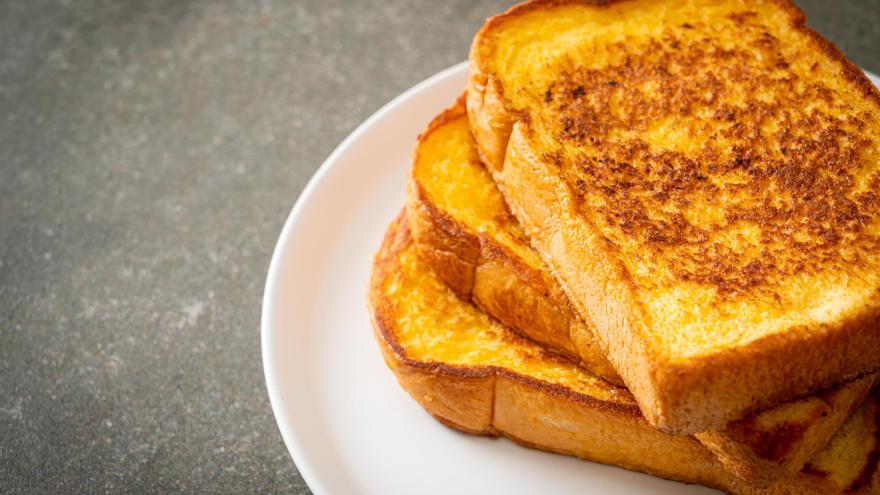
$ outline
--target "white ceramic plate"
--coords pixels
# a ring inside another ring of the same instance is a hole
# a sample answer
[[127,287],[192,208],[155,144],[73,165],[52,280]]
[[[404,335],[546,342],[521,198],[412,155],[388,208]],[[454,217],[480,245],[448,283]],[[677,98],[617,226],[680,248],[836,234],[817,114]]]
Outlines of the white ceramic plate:
[[262,356],[270,400],[281,434],[302,476],[316,494],[430,494],[501,493],[608,494],[631,493],[705,494],[718,492],[704,487],[690,486],[607,466],[522,448],[508,441],[464,435],[442,426],[422,410],[400,387],[384,363],[373,337],[365,301],[371,256],[378,247],[385,228],[403,205],[405,177],[416,136],[438,112],[450,105],[465,86],[466,64],[460,63],[424,81],[391,101],[350,134],[321,166],[296,203],[280,235],[267,276],[262,312]]

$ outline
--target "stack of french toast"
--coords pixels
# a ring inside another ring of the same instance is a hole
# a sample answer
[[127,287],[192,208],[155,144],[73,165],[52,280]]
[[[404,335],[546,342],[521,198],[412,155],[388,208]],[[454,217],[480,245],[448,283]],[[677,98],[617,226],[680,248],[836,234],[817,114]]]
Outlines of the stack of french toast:
[[412,397],[440,422],[463,432],[507,437],[520,444],[739,494],[880,494],[880,92],[837,48],[807,26],[802,12],[785,0],[631,0],[596,2],[559,0],[526,2],[488,20],[472,40],[468,79],[461,98],[433,120],[418,138],[409,173],[405,208],[391,224],[374,260],[369,299],[377,341],[389,367]]

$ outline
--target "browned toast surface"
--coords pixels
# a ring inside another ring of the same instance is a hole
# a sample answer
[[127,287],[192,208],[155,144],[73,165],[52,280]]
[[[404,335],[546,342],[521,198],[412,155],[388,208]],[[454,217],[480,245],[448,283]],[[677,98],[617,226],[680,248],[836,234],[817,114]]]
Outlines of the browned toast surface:
[[878,444],[875,397],[853,415],[826,449],[812,460],[806,471],[766,489],[751,487],[729,475],[708,450],[691,437],[667,435],[651,427],[640,414],[631,396],[623,389],[615,387],[517,335],[455,295],[424,265],[414,248],[403,215],[392,224],[375,259],[369,297],[377,342],[399,382],[425,409],[444,424],[469,433],[508,436],[524,445],[647,472],[663,477],[717,487],[732,493],[757,494],[856,493],[876,493],[878,479],[872,456]]
[[880,162],[880,97],[865,76],[831,45],[806,26],[799,9],[783,1],[636,0],[595,5],[588,2],[530,2],[488,21],[472,45],[468,108],[480,154],[489,163],[507,201],[576,308],[595,323],[601,344],[652,424],[670,431],[695,432],[741,417],[743,413],[801,395],[880,367]]
[[[576,332],[593,332],[586,324],[575,325],[577,318],[569,309],[567,299],[528,244],[517,223],[507,210],[502,197],[476,155],[475,145],[469,131],[464,107],[461,100],[436,118],[421,135],[415,151],[407,191],[407,215],[416,251],[439,279],[512,329],[577,361],[588,370],[601,376],[608,365],[604,359],[597,362],[594,353],[602,351],[593,343],[581,357],[576,354],[579,348],[571,339]],[[731,471],[754,484],[767,484],[790,473],[797,473],[814,454],[821,450],[843,422],[863,400],[877,380],[876,374],[853,381],[840,388],[789,402],[697,436]]]

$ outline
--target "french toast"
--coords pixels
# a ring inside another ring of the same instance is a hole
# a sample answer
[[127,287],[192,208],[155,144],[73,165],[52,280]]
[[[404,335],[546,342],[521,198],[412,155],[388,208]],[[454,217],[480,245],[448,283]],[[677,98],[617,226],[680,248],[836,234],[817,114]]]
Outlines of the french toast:
[[628,1],[531,1],[487,21],[471,44],[467,101],[469,119],[480,153],[511,210],[578,313],[593,323],[600,345],[652,425],[670,433],[693,433],[719,427],[752,412],[827,388],[880,367],[880,93],[839,50],[807,26],[802,11],[786,0],[632,0]]
[[374,262],[368,296],[376,339],[387,363],[404,389],[426,410],[445,425],[468,433],[507,437],[525,446],[615,465],[671,479],[715,487],[735,494],[876,493],[880,485],[876,459],[880,438],[880,398],[873,396],[847,421],[825,450],[815,457],[801,473],[767,488],[754,488],[728,473],[705,447],[691,436],[673,436],[652,428],[642,416],[633,396],[510,330],[458,296],[434,275],[417,254],[403,213],[390,226]]
[[[571,338],[577,331],[592,336],[592,330],[572,312],[565,296],[552,277],[548,276],[539,256],[531,249],[487,171],[479,161],[463,102],[459,101],[431,122],[418,139],[407,184],[406,212],[415,248],[425,263],[447,286],[510,328],[552,350],[578,362],[589,371],[613,382],[616,378],[595,341],[589,341],[585,352]],[[714,430],[696,434],[697,438],[714,452],[729,470],[756,485],[765,485],[789,474],[799,472],[810,458],[824,447],[843,422],[863,400],[879,378],[876,373],[818,395],[794,400]]]

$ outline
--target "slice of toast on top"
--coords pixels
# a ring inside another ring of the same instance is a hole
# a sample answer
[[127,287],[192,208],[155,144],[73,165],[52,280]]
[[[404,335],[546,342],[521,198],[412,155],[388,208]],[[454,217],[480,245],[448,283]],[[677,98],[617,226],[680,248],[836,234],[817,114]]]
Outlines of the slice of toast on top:
[[783,0],[636,0],[615,2],[533,1],[488,20],[471,46],[467,106],[478,149],[510,207],[578,313],[593,322],[599,342],[651,424],[671,433],[693,433],[720,426],[750,413],[836,384],[880,368],[880,106],[880,95],[867,78],[832,45],[808,27],[800,10]]
[[514,333],[472,305],[461,300],[421,260],[414,247],[403,214],[390,227],[374,262],[369,298],[376,339],[387,363],[404,389],[433,416],[446,425],[468,433],[508,437],[524,446],[575,456],[690,483],[700,483],[736,494],[876,494],[880,479],[870,454],[877,448],[880,429],[880,397],[874,396],[847,421],[825,450],[815,457],[803,472],[767,488],[755,488],[730,475],[694,437],[667,435],[651,427],[643,418],[632,396],[624,389],[616,387]]
[[[562,291],[546,271],[539,257],[529,246],[516,221],[508,212],[503,198],[477,156],[475,144],[469,130],[464,103],[460,100],[433,120],[419,137],[407,183],[406,210],[414,244],[423,261],[445,284],[512,329],[549,349],[577,362],[588,371],[612,381],[617,379],[594,340],[579,343],[572,340],[580,333],[592,337],[592,329],[573,314]],[[729,470],[754,485],[763,486],[801,470],[809,459],[822,449],[853,410],[861,404],[880,375],[875,373],[822,393],[788,402],[720,428],[696,434],[697,438],[711,449]]]

